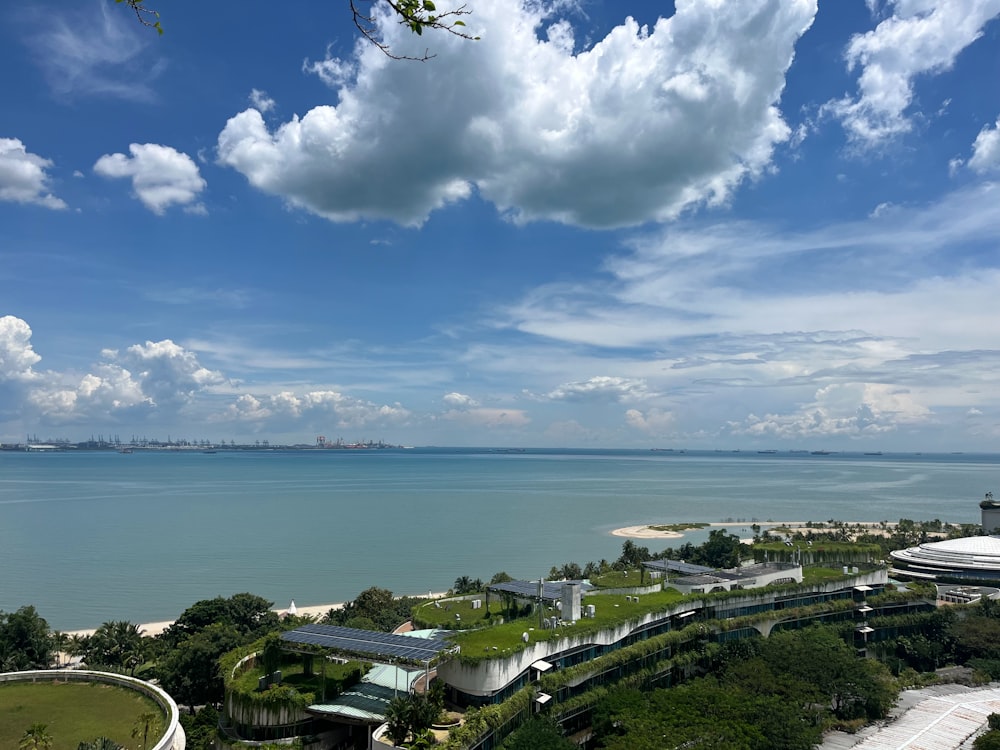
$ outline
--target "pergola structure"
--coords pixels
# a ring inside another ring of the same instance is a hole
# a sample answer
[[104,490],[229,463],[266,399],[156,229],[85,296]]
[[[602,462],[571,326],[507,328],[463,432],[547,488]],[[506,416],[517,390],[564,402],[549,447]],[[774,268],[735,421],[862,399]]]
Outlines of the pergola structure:
[[458,647],[444,640],[417,637],[322,624],[309,624],[281,634],[286,650],[312,654],[321,652],[345,658],[384,664],[409,664],[415,666],[428,666],[438,661],[446,655],[457,653]]
[[[332,701],[326,702],[324,679],[324,694],[319,696],[317,704],[309,707],[308,712],[348,723],[368,725],[381,723],[384,719],[383,711],[399,688],[391,682],[396,678],[394,670],[402,669],[408,672],[422,670],[428,678],[431,666],[456,654],[459,647],[441,639],[386,633],[331,625],[309,624],[281,634],[282,650],[302,654],[306,660],[307,670],[311,671],[311,657],[322,656],[323,678],[327,656],[374,663],[381,666],[372,671],[375,680],[357,685]],[[409,691],[409,680],[404,688]]]

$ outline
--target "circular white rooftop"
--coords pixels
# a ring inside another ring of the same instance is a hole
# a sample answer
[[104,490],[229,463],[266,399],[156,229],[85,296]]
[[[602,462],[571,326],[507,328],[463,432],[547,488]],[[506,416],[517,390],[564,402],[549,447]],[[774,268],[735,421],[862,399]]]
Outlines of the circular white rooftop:
[[894,551],[890,553],[899,573],[911,572],[921,577],[940,576],[960,577],[966,575],[977,578],[1000,578],[1000,535],[996,536],[979,536],[925,543],[905,550]]

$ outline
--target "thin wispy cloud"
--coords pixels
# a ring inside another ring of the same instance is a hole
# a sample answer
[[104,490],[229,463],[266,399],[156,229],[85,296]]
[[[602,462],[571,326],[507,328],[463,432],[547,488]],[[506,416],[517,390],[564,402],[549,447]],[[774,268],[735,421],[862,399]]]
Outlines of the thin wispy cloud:
[[165,62],[151,47],[157,40],[145,34],[125,15],[108,3],[100,2],[69,8],[52,5],[36,4],[19,16],[20,22],[26,30],[25,39],[53,94],[70,100],[93,96],[147,102],[156,99],[155,81],[165,70]]

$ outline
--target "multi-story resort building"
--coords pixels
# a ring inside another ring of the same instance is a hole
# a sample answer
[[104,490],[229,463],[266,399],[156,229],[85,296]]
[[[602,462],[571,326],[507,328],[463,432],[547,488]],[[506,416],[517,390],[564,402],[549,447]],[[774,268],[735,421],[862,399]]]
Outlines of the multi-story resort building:
[[[871,631],[865,620],[880,609],[868,605],[868,598],[882,591],[888,582],[888,570],[876,564],[847,568],[838,579],[804,585],[800,565],[774,563],[738,571],[685,570],[681,577],[627,589],[596,589],[583,582],[514,581],[490,586],[484,594],[434,601],[413,612],[415,626],[448,618],[468,631],[432,629],[404,634],[389,634],[312,624],[281,634],[281,647],[303,663],[294,669],[311,673],[334,669],[334,662],[355,661],[373,665],[361,680],[332,696],[318,696],[308,706],[294,700],[267,705],[237,686],[246,670],[260,671],[261,651],[227,665],[227,693],[223,724],[231,742],[305,738],[307,748],[349,748],[375,746],[374,730],[384,722],[386,709],[393,696],[425,686],[433,676],[442,682],[447,700],[456,707],[494,706],[507,717],[500,727],[490,726],[460,746],[488,750],[537,710],[554,710],[594,689],[640,673],[648,675],[648,684],[666,686],[689,677],[698,667],[707,646],[745,637],[767,636],[772,630],[801,627],[814,622],[840,622],[853,631],[861,649]],[[578,712],[559,716],[565,727],[572,730],[588,724],[589,714]],[[280,680],[280,675],[262,673],[257,681]],[[653,564],[650,573],[670,574]],[[904,606],[930,607],[926,602]]]

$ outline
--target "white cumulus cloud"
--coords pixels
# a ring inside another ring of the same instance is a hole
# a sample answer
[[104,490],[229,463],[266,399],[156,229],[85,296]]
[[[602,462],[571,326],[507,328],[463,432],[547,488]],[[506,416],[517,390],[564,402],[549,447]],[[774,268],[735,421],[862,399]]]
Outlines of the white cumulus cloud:
[[344,429],[374,427],[405,423],[411,412],[398,403],[381,405],[349,396],[338,391],[327,390],[308,392],[298,395],[290,390],[268,395],[242,394],[220,414],[213,417],[216,422],[233,421],[265,424],[270,427],[295,425],[301,427],[302,420],[320,429],[335,427]]
[[265,113],[269,112],[276,106],[276,102],[265,91],[254,88],[248,97],[252,106],[260,112]]
[[510,428],[520,428],[526,426],[532,421],[524,410],[499,408],[480,407],[476,408],[457,410],[450,410],[442,415],[442,419],[469,427],[480,427],[489,429]]
[[568,400],[572,401],[587,400],[611,400],[625,402],[646,398],[650,395],[645,380],[631,378],[604,376],[597,376],[584,381],[564,383],[548,393],[546,397],[553,400]]
[[195,201],[206,185],[194,161],[186,154],[164,145],[132,143],[129,148],[132,157],[119,153],[101,156],[93,167],[97,174],[110,178],[131,178],[134,193],[143,204],[157,215],[162,215],[170,205],[179,205],[192,212],[204,212],[204,207]]
[[8,315],[0,317],[0,381],[8,381],[29,380],[37,377],[32,367],[42,359],[33,349],[31,342],[32,331],[29,325],[23,320],[13,316]]
[[[468,30],[482,40],[473,42],[442,35],[434,37],[434,59],[425,65],[396,65],[371,45],[358,44],[352,60],[333,59],[304,66],[337,88],[338,104],[318,106],[271,131],[256,108],[233,116],[218,137],[219,161],[240,171],[253,186],[334,222],[376,218],[418,225],[434,210],[477,193],[514,221],[550,220],[592,227],[613,227],[668,220],[689,207],[725,202],[738,183],[764,173],[776,146],[791,136],[778,107],[796,41],[812,25],[816,0],[751,0],[735,3],[677,0],[675,14],[646,28],[629,18],[587,49],[580,50],[569,21],[558,16],[573,4],[532,0],[472,0]],[[421,56],[427,43],[388,18],[380,29],[395,54]]]
[[105,353],[111,354],[134,372],[134,377],[141,383],[143,392],[151,397],[158,404],[181,403],[189,401],[196,393],[214,385],[222,385],[226,380],[220,372],[203,367],[199,362],[195,353],[168,339],[156,342],[148,341],[143,344],[132,345],[119,357],[117,353]]
[[15,138],[0,138],[0,201],[34,204],[53,209],[65,209],[66,203],[49,192],[49,176],[46,170],[52,166],[52,161],[29,152],[21,141]]
[[913,126],[908,112],[914,97],[914,80],[922,74],[936,74],[951,68],[958,54],[981,36],[985,25],[1000,13],[1000,0],[888,0],[892,15],[879,23],[873,31],[853,36],[844,54],[850,69],[859,68],[858,94],[827,103],[826,109],[841,119],[852,141],[861,145],[872,146],[909,130]]
[[762,417],[751,414],[744,423],[731,425],[732,433],[753,436],[766,436],[789,439],[842,436],[857,438],[895,431],[902,426],[926,422],[931,416],[931,411],[906,390],[895,386],[871,383],[845,383],[831,385],[818,390],[813,401],[785,414],[767,414]]
[[657,408],[653,408],[644,412],[634,409],[628,410],[625,415],[625,420],[628,425],[642,432],[652,435],[663,435],[675,428],[675,417],[671,411]]
[[979,173],[991,172],[1000,169],[1000,117],[993,126],[986,126],[981,130],[973,144],[973,154],[968,163],[968,167]]
[[466,408],[478,406],[478,402],[470,396],[456,392],[452,392],[445,395],[442,400],[446,405],[457,408]]

